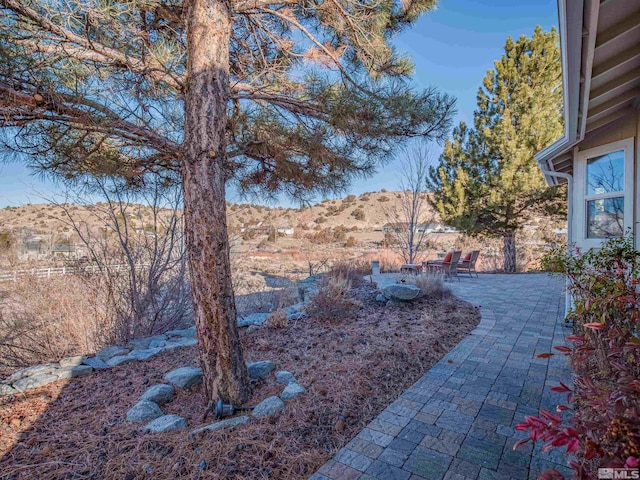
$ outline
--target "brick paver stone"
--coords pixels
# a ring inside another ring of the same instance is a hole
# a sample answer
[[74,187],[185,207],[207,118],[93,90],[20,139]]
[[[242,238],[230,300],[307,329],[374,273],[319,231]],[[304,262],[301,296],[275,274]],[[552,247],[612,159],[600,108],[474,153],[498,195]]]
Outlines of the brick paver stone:
[[[560,381],[570,384],[570,371],[563,358],[540,359],[535,357],[564,342],[565,331],[563,324],[564,296],[562,280],[543,274],[482,275],[478,278],[461,278],[461,282],[452,282],[448,285],[458,297],[481,307],[482,320],[474,330],[376,418],[308,480],[516,480],[535,479],[540,471],[550,467],[568,473],[562,452],[541,453],[541,446],[528,444],[516,451],[511,447],[527,434],[512,428],[527,415],[536,414],[540,408],[551,409],[563,399],[549,389]],[[395,281],[392,273],[373,278],[380,284]]]

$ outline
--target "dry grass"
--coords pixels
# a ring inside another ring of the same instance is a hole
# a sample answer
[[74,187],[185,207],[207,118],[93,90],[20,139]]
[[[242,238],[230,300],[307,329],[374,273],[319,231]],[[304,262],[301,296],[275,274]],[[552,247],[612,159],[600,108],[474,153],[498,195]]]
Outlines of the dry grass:
[[318,282],[318,290],[317,294],[313,296],[305,308],[306,312],[312,321],[316,321],[334,323],[338,323],[350,320],[362,306],[360,302],[352,297],[350,293],[352,285],[350,279],[337,275],[327,275]]
[[[124,344],[132,338],[150,335],[185,326],[190,320],[191,299],[188,289],[173,289],[169,283],[163,283],[164,290],[156,290],[157,296],[142,299],[153,304],[153,308],[149,307],[145,323],[127,314],[127,294],[130,290],[126,275],[107,275],[93,274],[84,276],[78,275],[55,276],[50,278],[38,278],[34,276],[23,276],[16,282],[0,283],[0,379],[16,369],[35,364],[56,361],[66,356],[92,353],[107,345]],[[116,293],[112,288],[117,283],[122,289]]]
[[[158,434],[143,434],[141,426],[124,422],[125,414],[147,387],[161,381],[164,373],[175,367],[197,363],[195,347],[165,353],[146,362],[125,365],[64,383],[60,382],[17,396],[0,400],[0,479],[58,479],[75,478],[116,480],[180,478],[189,479],[260,479],[301,480],[310,475],[472,329],[480,319],[477,310],[464,302],[437,302],[424,298],[409,307],[392,311],[375,305],[373,288],[360,287],[363,308],[347,321],[336,324],[317,322],[296,322],[283,329],[263,329],[241,332],[247,360],[272,359],[279,369],[291,371],[308,390],[307,395],[288,402],[284,413],[277,418],[257,421],[235,429],[206,435],[191,442],[184,430]],[[189,392],[179,391],[175,400],[162,408],[165,412],[183,415],[191,429],[200,426],[205,400],[201,389]],[[282,387],[272,377],[256,384],[251,403],[279,393]],[[344,428],[335,430],[337,419],[344,419]]]
[[445,276],[443,273],[437,272],[429,272],[425,275],[410,276],[405,278],[406,282],[411,283],[419,287],[424,298],[437,301],[446,299],[446,298],[451,296],[451,291],[444,285]]
[[274,312],[267,318],[266,323],[267,328],[278,329],[282,329],[288,327],[288,321],[287,314],[284,310],[280,309]]
[[364,259],[354,259],[356,260],[344,261],[339,261],[332,265],[328,272],[329,277],[345,279],[349,281],[352,287],[356,287],[364,284],[364,275],[370,275],[372,271],[371,262]]
[[104,307],[100,300],[99,292],[94,291],[77,277],[71,276],[64,276],[47,279],[26,276],[15,283],[9,282],[0,285],[0,378],[18,368],[48,361],[57,360],[65,356],[90,353],[114,340],[110,327],[100,313]]

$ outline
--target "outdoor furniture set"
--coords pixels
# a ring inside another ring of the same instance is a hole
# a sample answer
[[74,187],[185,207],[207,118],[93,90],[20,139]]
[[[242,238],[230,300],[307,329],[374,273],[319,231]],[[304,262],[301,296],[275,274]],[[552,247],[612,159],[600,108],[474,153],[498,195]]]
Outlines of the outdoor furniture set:
[[450,278],[454,276],[459,280],[458,273],[468,273],[471,278],[474,272],[478,276],[476,269],[476,262],[480,254],[480,250],[474,250],[470,252],[462,259],[462,250],[454,250],[447,253],[442,259],[425,261],[419,264],[405,264],[401,266],[401,273],[406,274],[412,274],[416,275],[421,273],[440,272],[444,274],[446,278]]

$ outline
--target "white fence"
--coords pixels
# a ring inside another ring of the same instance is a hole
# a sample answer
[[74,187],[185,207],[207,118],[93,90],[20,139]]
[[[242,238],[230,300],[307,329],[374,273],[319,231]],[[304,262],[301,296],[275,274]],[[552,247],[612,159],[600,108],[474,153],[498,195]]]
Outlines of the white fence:
[[[99,271],[99,267],[95,266],[85,266],[80,268],[71,266],[63,267],[59,267],[37,268],[20,270],[6,271],[0,271],[0,282],[6,282],[10,281],[17,282],[18,278],[29,276],[40,278],[49,278],[53,276],[57,276],[81,272],[95,273]],[[108,268],[118,271],[129,268],[128,265],[113,265]]]

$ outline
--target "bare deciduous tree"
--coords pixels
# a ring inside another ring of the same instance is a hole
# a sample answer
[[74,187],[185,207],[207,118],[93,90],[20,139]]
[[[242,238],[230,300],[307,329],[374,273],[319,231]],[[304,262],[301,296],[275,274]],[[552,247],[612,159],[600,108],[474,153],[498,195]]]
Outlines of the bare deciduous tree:
[[[75,194],[72,203],[84,205],[94,218],[93,223],[81,218],[64,203],[58,204],[64,213],[66,221],[76,233],[89,254],[90,262],[79,264],[87,282],[100,284],[107,299],[106,304],[110,311],[105,312],[109,325],[114,325],[113,341],[125,341],[132,338],[156,333],[182,323],[191,316],[191,301],[186,276],[186,260],[181,209],[181,195],[178,187],[161,185],[158,180],[150,179],[144,188],[133,190],[126,185],[107,178],[95,178],[85,183],[87,198],[95,199],[97,193],[105,202],[93,203]],[[103,225],[97,229],[89,223]]]
[[383,208],[388,224],[388,233],[391,238],[391,247],[398,251],[406,263],[413,264],[420,260],[423,252],[428,245],[428,230],[435,217],[428,201],[428,194],[426,190],[426,183],[432,158],[427,147],[423,145],[418,145],[407,151],[405,159],[401,161],[398,185],[401,197],[398,205]]

